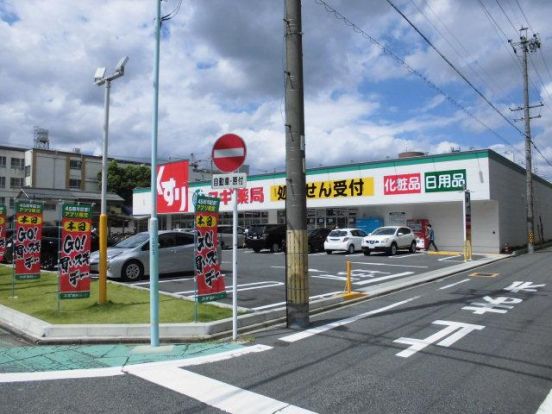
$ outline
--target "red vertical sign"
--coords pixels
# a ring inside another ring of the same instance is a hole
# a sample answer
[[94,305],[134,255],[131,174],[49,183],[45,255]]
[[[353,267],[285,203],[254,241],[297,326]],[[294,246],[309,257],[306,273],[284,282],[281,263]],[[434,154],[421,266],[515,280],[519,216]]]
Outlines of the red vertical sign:
[[188,191],[188,174],[189,164],[187,160],[163,164],[158,166],[156,187],[157,195],[157,212],[160,214],[180,213],[188,211],[188,201],[187,197]]
[[90,263],[89,263],[91,244],[91,205],[86,205],[64,204],[62,212],[61,244],[59,258],[59,295],[60,299],[86,298],[90,296]]
[[4,256],[6,249],[6,227],[7,223],[6,218],[6,208],[4,205],[0,205],[0,262],[1,262]]
[[226,297],[224,276],[220,271],[220,259],[218,256],[218,212],[220,199],[198,195],[195,204],[195,219],[196,237],[195,262],[195,269],[197,289],[197,294],[196,298],[198,302],[203,302],[215,300]]
[[13,236],[14,250],[15,276],[16,280],[23,280],[36,279],[40,278],[40,260],[43,217],[42,213],[43,207],[41,203],[28,201],[16,203],[15,229]]

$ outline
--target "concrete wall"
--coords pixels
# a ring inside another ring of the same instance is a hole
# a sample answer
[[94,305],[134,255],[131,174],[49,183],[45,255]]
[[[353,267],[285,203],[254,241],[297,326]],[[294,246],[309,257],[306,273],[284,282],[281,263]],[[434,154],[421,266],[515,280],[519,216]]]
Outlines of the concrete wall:
[[[440,250],[463,251],[463,231],[462,202],[416,204],[407,204],[400,206],[378,206],[359,209],[359,217],[380,217],[384,219],[384,224],[389,226],[389,212],[406,212],[405,219],[429,219],[435,232],[436,244]],[[498,202],[491,200],[472,202],[472,246],[474,252],[483,253],[498,253],[500,248],[499,239],[500,235],[498,217]]]
[[[496,160],[490,159],[490,168],[491,198],[498,201],[499,207],[500,241],[501,248],[506,243],[512,246],[521,246],[527,244],[526,201],[526,182],[525,171],[520,167],[506,165]],[[540,242],[540,217],[542,221],[545,241],[552,239],[552,185],[547,185],[535,180],[534,185],[534,193],[535,241]]]

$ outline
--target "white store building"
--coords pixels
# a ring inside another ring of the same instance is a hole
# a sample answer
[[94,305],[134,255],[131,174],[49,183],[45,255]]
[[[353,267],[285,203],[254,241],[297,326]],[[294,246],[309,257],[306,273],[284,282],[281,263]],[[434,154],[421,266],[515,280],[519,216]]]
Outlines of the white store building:
[[[461,251],[464,243],[463,228],[463,189],[465,184],[471,195],[473,252],[482,253],[498,253],[505,245],[520,246],[527,243],[525,169],[491,150],[475,150],[473,151],[395,159],[306,170],[307,222],[308,228],[323,227],[354,227],[372,218],[379,219],[382,224],[405,224],[408,219],[428,219],[434,228],[437,246],[443,250]],[[283,223],[285,219],[285,173],[248,177],[247,187],[238,191],[238,207],[241,225],[260,223]],[[552,239],[552,184],[534,174],[534,206],[535,242]],[[190,183],[188,191],[188,200],[196,192],[219,197],[221,202],[222,222],[231,220],[232,203],[231,190],[212,190],[210,183]],[[151,214],[150,189],[136,189],[133,198],[133,215],[142,217]],[[190,213],[168,217],[161,221],[161,228],[189,227],[193,221]],[[193,204],[188,202],[189,213],[193,212]]]

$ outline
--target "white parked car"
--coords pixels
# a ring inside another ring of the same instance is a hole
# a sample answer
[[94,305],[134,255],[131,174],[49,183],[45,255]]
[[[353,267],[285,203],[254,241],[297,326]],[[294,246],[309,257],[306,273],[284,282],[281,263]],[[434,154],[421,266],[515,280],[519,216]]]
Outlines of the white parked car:
[[369,255],[373,251],[384,251],[391,255],[395,255],[399,249],[409,250],[412,254],[416,252],[416,236],[410,228],[401,226],[387,226],[383,227],[379,227],[362,240],[362,249],[365,255]]
[[362,241],[366,234],[363,230],[356,228],[345,228],[341,229],[333,229],[328,235],[324,244],[324,249],[328,255],[335,251],[345,251],[351,254],[361,249]]

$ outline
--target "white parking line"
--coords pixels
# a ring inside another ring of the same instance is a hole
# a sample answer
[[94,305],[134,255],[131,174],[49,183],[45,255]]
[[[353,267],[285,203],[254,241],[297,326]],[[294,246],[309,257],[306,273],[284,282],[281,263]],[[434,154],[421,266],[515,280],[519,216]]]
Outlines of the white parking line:
[[[286,302],[277,302],[279,303],[275,303],[267,305],[252,308],[248,308],[251,310],[256,311],[282,306],[286,304]],[[323,294],[312,296],[309,297],[309,300],[318,299],[326,297],[330,297],[340,293],[342,293],[342,291],[334,291],[336,292],[331,292]]]
[[350,263],[357,264],[367,265],[382,266],[400,267],[415,268],[421,268],[425,269],[429,267],[429,266],[408,265],[402,265],[394,264],[382,263],[362,262],[352,262]]
[[406,300],[394,303],[390,305],[341,320],[293,334],[279,338],[278,339],[285,342],[291,343],[322,333],[340,326],[346,325],[376,314],[381,313],[419,298],[421,296],[416,296]]
[[[193,276],[189,276],[191,277],[183,278],[179,278],[167,279],[159,280],[159,283],[181,282],[184,281],[192,281],[193,283]],[[149,279],[148,281],[141,282],[131,283],[131,285],[139,286],[144,285],[149,285],[150,283]]]
[[442,258],[438,259],[438,261],[447,261],[454,258],[463,257],[463,255],[459,254],[457,255],[449,256]]
[[[259,289],[272,287],[283,286],[284,284],[283,282],[275,281],[264,281],[262,282],[258,282],[242,284],[238,284],[237,287],[239,292],[243,291]],[[195,294],[195,290],[188,290],[184,291],[174,292],[174,294],[179,295],[184,295]],[[228,293],[232,292],[233,285],[228,285],[230,286],[226,286],[226,290]],[[248,285],[250,287],[244,287]]]
[[358,282],[354,282],[355,285],[363,285],[370,284],[381,281],[410,275],[414,274],[414,272],[404,272],[402,273],[394,274],[387,276],[380,277],[372,279],[362,281]]
[[447,285],[440,288],[439,289],[439,290],[443,290],[448,288],[451,287],[458,285],[465,282],[470,281],[470,279],[466,279]]
[[413,253],[400,254],[392,256],[388,256],[389,259],[402,259],[406,258],[423,257],[427,254],[422,252],[416,252],[418,253],[412,254]]

